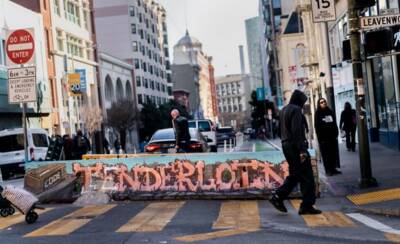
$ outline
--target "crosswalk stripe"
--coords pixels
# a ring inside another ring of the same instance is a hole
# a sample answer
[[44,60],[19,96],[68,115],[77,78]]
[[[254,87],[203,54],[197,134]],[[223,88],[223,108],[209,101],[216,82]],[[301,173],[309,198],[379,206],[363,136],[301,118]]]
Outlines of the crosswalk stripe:
[[257,201],[229,201],[227,202],[223,202],[221,206],[219,215],[217,219],[213,224],[213,229],[256,229],[260,227],[261,223],[259,214],[258,203]]
[[376,220],[362,214],[358,213],[350,213],[346,215],[360,222],[369,227],[382,232],[396,235],[400,235],[400,230],[394,229],[393,228],[382,223]]
[[111,204],[107,205],[93,205],[84,207],[77,210],[72,213],[54,221],[43,227],[25,235],[24,237],[52,236],[61,235],[66,235],[71,233],[90,222],[94,218],[105,213],[116,206],[115,204]]
[[[322,214],[314,215],[302,215],[302,217],[306,223],[308,227],[357,227],[355,223],[349,218],[347,216],[340,212],[323,212]],[[291,200],[291,203],[293,206],[297,211],[299,210],[301,201],[299,200]]]
[[150,203],[147,207],[134,217],[126,224],[120,227],[116,232],[149,232],[162,231],[164,228],[171,220],[185,203],[183,200],[179,202],[166,202]]
[[[25,215],[22,214],[18,212],[13,215],[5,218],[1,218],[0,223],[0,230],[6,229],[7,228],[13,225],[24,222],[25,220]],[[42,214],[49,211],[53,209],[54,208],[47,208],[43,210],[36,209],[38,210],[34,210],[39,214],[39,218],[40,218],[40,214]]]
[[359,194],[351,195],[347,196],[348,199],[356,205],[362,205],[380,202],[400,199],[400,188],[393,188],[395,189],[390,189],[379,191],[372,192],[368,193]]
[[218,238],[227,237],[231,236],[236,235],[244,234],[254,232],[259,230],[257,229],[230,229],[228,230],[224,230],[206,233],[204,233],[192,235],[183,236],[174,238],[176,240],[184,242],[190,242],[201,241]]
[[398,234],[389,233],[385,233],[385,237],[390,241],[396,243],[400,243],[400,235]]

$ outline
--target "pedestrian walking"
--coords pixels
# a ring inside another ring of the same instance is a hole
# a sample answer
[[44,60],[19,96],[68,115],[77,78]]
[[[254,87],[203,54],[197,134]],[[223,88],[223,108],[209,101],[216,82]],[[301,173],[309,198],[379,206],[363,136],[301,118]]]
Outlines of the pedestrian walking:
[[276,209],[282,212],[288,212],[283,202],[297,185],[299,182],[302,195],[302,202],[298,212],[300,215],[307,214],[320,214],[321,211],[313,207],[316,199],[314,177],[310,157],[308,150],[308,145],[305,134],[305,125],[302,112],[302,109],[307,100],[307,96],[302,92],[298,90],[295,90],[292,95],[289,104],[282,109],[280,121],[281,127],[281,136],[283,153],[289,165],[289,174],[286,178],[282,186],[276,189],[269,201]]
[[65,160],[72,160],[74,159],[73,155],[74,143],[70,136],[67,134],[66,133],[63,137],[63,144],[64,156]]
[[340,129],[344,131],[345,132],[346,142],[346,146],[348,151],[352,151],[355,152],[355,135],[357,126],[356,111],[354,110],[349,102],[346,102],[344,108],[344,109],[341,114],[340,123]]
[[180,115],[180,113],[177,109],[173,109],[171,112],[172,121],[173,129],[174,129],[176,142],[175,146],[177,153],[183,153],[188,152],[188,146],[190,142],[190,135],[189,130],[188,121],[186,117]]
[[109,142],[108,141],[104,136],[103,141],[103,146],[105,154],[110,154]]
[[335,168],[340,167],[339,151],[338,146],[338,128],[335,115],[333,111],[328,107],[327,102],[324,98],[319,98],[317,108],[315,115],[315,119],[314,124],[317,137],[326,175],[329,176],[342,173]]
[[115,141],[114,142],[115,153],[118,154],[119,154],[121,149],[121,145],[119,137],[117,136]]
[[90,143],[87,137],[83,135],[82,131],[78,129],[77,134],[74,138],[73,143],[73,149],[74,159],[82,159],[82,156],[87,153],[90,149]]

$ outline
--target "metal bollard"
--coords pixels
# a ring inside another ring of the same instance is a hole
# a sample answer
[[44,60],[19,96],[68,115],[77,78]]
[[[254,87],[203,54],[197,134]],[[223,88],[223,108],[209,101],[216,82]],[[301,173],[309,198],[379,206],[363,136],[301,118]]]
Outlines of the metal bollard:
[[227,149],[226,151],[227,147],[227,143],[225,139],[224,141],[224,153],[226,153]]
[[229,139],[229,151],[232,151],[232,139]]
[[1,166],[0,169],[0,186],[3,182],[3,180]]

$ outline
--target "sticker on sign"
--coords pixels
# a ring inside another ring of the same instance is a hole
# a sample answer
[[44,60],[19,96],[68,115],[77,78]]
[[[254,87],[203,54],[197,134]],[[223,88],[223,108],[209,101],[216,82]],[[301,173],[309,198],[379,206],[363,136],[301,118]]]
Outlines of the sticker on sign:
[[23,68],[8,69],[8,86],[9,104],[15,104],[29,102],[36,102],[36,67],[25,67]]
[[332,21],[336,20],[335,1],[333,0],[312,0],[311,2],[312,4],[313,22],[317,23],[318,22],[325,22]]

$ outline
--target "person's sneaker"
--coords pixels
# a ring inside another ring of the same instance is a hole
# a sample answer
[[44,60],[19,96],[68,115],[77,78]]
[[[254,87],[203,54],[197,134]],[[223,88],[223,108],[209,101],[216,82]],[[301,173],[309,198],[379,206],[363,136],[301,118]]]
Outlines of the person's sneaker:
[[301,207],[298,213],[300,214],[298,215],[315,215],[323,213],[321,212],[323,211],[313,208],[315,207],[311,207],[303,208]]
[[273,194],[271,198],[270,197],[269,201],[275,208],[281,212],[287,213],[287,209],[284,204],[282,200],[275,194]]
[[335,175],[340,174],[342,174],[342,172],[336,169],[333,171],[334,176]]

